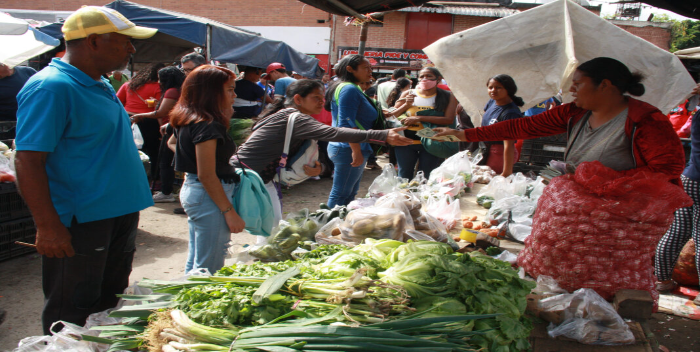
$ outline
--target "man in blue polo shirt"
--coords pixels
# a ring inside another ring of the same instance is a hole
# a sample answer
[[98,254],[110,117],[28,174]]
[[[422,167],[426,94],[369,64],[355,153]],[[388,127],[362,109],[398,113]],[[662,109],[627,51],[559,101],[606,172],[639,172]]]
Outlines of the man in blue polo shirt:
[[113,9],[88,6],[78,10],[65,21],[62,30],[66,43],[66,55],[61,59],[55,59],[44,69],[29,79],[18,95],[16,168],[19,189],[32,213],[37,228],[36,241],[37,250],[42,256],[42,278],[45,303],[42,318],[44,333],[48,334],[53,322],[61,320],[83,326],[89,314],[116,306],[117,297],[128,285],[134,253],[139,211],[153,204],[145,172],[133,140],[129,119],[108,80],[100,77],[106,73],[124,68],[135,51],[130,38],[144,39],[154,35],[157,30],[136,26]]
[[286,88],[292,83],[297,80],[288,75],[285,67],[283,64],[274,62],[268,65],[266,71],[268,80],[274,83],[274,99],[284,98],[286,94]]

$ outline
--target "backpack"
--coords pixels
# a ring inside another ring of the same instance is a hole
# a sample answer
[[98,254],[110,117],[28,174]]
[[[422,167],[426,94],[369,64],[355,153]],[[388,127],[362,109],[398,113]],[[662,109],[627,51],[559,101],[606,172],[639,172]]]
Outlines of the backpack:
[[[337,106],[339,107],[339,96],[342,88],[346,86],[351,85],[355,86],[377,111],[377,116],[371,129],[372,130],[383,130],[388,129],[385,118],[382,111],[381,107],[378,106],[377,103],[363,92],[360,87],[355,84],[347,82],[341,82],[336,86],[334,93],[334,99]],[[385,145],[377,144],[370,144],[375,155],[381,155],[388,149]],[[358,129],[365,131],[365,129],[355,118],[355,123]]]
[[316,140],[305,140],[297,153],[290,158],[288,157],[291,141],[295,118],[301,114],[300,112],[294,112],[288,117],[283,153],[280,160],[279,166],[277,169],[278,173],[274,180],[283,186],[289,187],[300,183],[310,178],[304,171],[304,166],[307,165],[313,168],[318,160],[319,154],[318,145]]

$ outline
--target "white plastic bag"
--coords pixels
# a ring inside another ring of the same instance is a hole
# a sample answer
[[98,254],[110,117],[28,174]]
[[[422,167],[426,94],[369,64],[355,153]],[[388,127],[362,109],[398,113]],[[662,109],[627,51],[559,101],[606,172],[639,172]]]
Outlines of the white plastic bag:
[[[97,336],[100,331],[90,330],[67,322],[59,321],[52,324],[51,329],[53,335],[49,336],[38,336],[28,337],[21,340],[14,352],[62,352],[66,351],[75,352],[94,352],[104,348],[99,347],[107,346],[81,340],[81,335],[88,335]],[[57,324],[62,324],[65,326],[58,332],[54,332],[54,329]]]
[[340,226],[341,236],[342,240],[359,244],[366,238],[381,239],[388,239],[401,240],[406,226],[406,217],[401,210],[392,208],[381,208],[376,206],[357,210],[349,212],[344,221]]
[[470,187],[472,176],[472,162],[468,151],[462,151],[448,158],[437,168],[432,171],[428,183],[433,193],[443,194],[455,197],[459,195],[466,187]]
[[316,140],[305,140],[299,150],[295,155],[289,155],[291,142],[295,120],[295,118],[302,114],[298,112],[293,112],[288,119],[283,150],[283,156],[279,163],[281,167],[278,175],[275,176],[275,180],[283,186],[288,187],[298,184],[310,178],[305,172],[304,166],[314,167],[318,160],[319,154],[318,145]]
[[581,343],[600,345],[621,345],[635,343],[635,338],[629,327],[611,305],[592,289],[582,288],[571,294],[562,294],[541,300],[538,305],[545,311],[562,311],[562,323],[557,326],[550,324],[548,331],[551,337],[563,336],[574,339]]
[[457,225],[457,221],[461,220],[461,211],[459,198],[452,199],[450,196],[445,195],[437,197],[433,197],[428,200],[426,210],[429,214],[438,219],[445,226],[448,231],[452,230]]
[[402,183],[408,182],[408,180],[398,177],[396,170],[392,164],[386,164],[383,168],[381,174],[375,178],[368,190],[368,196],[374,198],[378,198],[395,191],[399,190]]
[[135,123],[131,125],[132,129],[132,132],[134,141],[138,150],[142,149],[144,142],[140,129],[136,123]]

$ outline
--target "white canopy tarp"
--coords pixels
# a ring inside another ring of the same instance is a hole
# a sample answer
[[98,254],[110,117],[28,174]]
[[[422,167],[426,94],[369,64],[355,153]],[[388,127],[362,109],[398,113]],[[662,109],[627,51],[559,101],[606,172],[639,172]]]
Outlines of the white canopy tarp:
[[440,70],[454,93],[476,125],[480,126],[483,109],[488,99],[486,85],[489,78],[498,74],[507,74],[513,77],[518,87],[517,95],[524,99],[526,109],[555,95],[562,89],[565,102],[572,100],[568,92],[573,74],[578,65],[596,57],[610,57],[621,61],[633,71],[641,72],[646,78],[643,82],[647,91],[640,99],[657,107],[666,114],[688,96],[696,84],[677,57],[645,40],[626,32],[570,0],[559,0],[446,37],[444,37],[423,50]]
[[13,67],[33,57],[41,54],[52,49],[60,44],[60,41],[45,34],[33,28],[24,20],[18,19],[0,12],[0,48],[0,61],[8,66]]

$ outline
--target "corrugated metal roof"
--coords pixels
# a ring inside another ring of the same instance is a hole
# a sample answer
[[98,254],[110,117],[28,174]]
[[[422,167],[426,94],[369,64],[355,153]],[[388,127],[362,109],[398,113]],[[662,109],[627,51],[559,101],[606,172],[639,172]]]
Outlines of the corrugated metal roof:
[[446,6],[432,7],[425,6],[417,7],[409,7],[398,10],[404,12],[416,12],[439,13],[470,16],[489,17],[496,17],[500,18],[509,16],[518,13],[519,11],[514,9],[499,7],[471,6],[460,6],[444,5]]

